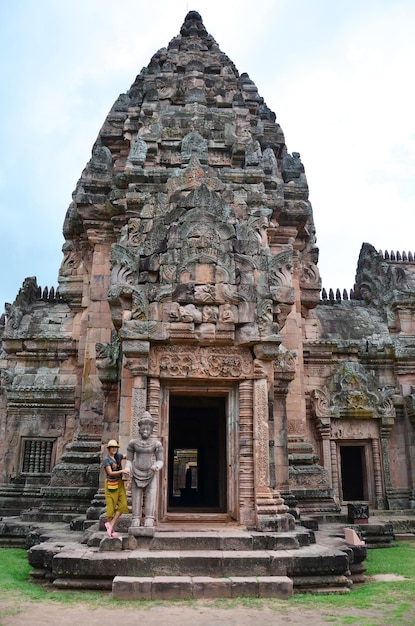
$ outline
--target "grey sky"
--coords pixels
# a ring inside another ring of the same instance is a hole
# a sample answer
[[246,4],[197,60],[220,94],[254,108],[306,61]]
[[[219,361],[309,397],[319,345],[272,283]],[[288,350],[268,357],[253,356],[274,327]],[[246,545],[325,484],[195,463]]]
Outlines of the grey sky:
[[415,129],[413,73],[415,54],[415,3],[411,0],[366,0],[343,2],[328,0],[228,0],[203,0],[191,2],[163,0],[153,3],[136,0],[21,0],[1,3],[0,74],[1,82],[0,219],[0,307],[14,300],[24,278],[35,274],[41,287],[56,285],[61,257],[63,219],[77,181],[90,156],[92,145],[109,109],[120,93],[127,91],[138,72],[149,63],[151,56],[178,34],[188,10],[198,10],[207,29],[240,71],[248,73],[283,128],[289,152],[300,151],[308,179],[320,254],[319,265],[324,287],[352,288],[360,246],[367,241],[379,249],[415,251]]

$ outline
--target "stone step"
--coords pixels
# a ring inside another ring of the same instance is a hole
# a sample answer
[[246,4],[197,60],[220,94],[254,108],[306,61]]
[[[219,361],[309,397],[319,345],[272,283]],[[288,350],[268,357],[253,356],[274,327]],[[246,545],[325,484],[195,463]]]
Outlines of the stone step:
[[288,576],[260,576],[216,578],[207,576],[163,576],[149,577],[115,576],[112,585],[112,595],[115,599],[124,600],[176,600],[194,598],[194,599],[251,597],[287,599],[293,595],[293,582]]
[[[269,533],[238,531],[225,533],[212,531],[197,532],[181,532],[173,531],[155,532],[153,537],[131,537],[121,532],[119,534],[126,548],[133,549],[142,549],[154,551],[189,550],[292,550],[315,543],[314,533],[306,529],[283,533]],[[106,535],[103,529],[97,532],[92,528],[86,532],[88,546],[101,546],[101,541]],[[106,545],[111,550],[111,545],[105,544],[99,549],[104,550]]]
[[403,533],[395,533],[395,540],[398,541],[415,541],[415,533],[407,533],[401,532]]
[[105,540],[113,543],[114,552],[96,550],[71,544],[63,548],[57,542],[54,550],[52,541],[46,553],[46,544],[35,546],[29,551],[29,561],[33,567],[39,569],[51,566],[51,579],[100,579],[108,581],[116,576],[133,576],[146,577],[186,575],[190,577],[207,576],[216,578],[250,576],[260,577],[279,576],[299,577],[302,586],[308,577],[312,588],[318,581],[312,579],[317,575],[328,584],[331,578],[335,585],[347,583],[346,576],[349,571],[348,556],[342,551],[315,545],[294,550],[214,551],[168,551],[122,550],[122,542],[118,537]]
[[[138,550],[132,551],[120,550],[111,552],[106,551],[90,552],[88,559],[82,558],[86,555],[84,550],[61,551],[54,556],[52,565],[53,573],[56,577],[113,577],[117,575],[145,576],[150,577],[167,575],[174,576],[185,574],[189,576],[201,576],[205,575],[214,577],[233,576],[265,576],[286,575],[287,569],[292,563],[292,554],[297,551],[232,550],[226,551],[218,550],[200,551],[196,550],[154,551]],[[111,542],[115,548],[119,538],[102,540]]]
[[58,513],[50,511],[42,511],[39,509],[32,509],[29,511],[25,511],[21,513],[21,520],[25,522],[42,523],[56,523],[60,522],[68,524],[74,519],[78,517],[78,513],[74,513],[69,512],[65,513],[61,512]]
[[215,531],[176,533],[176,539],[167,534],[165,547],[175,545],[186,546],[187,541],[189,549],[165,549],[131,548],[130,540],[140,541],[144,538],[123,534],[111,538],[99,531],[94,533],[99,539],[99,544],[91,546],[78,539],[63,541],[52,538],[30,548],[28,558],[34,575],[52,580],[57,587],[110,589],[115,576],[146,578],[186,576],[190,578],[207,577],[215,579],[277,577],[286,576],[292,579],[295,591],[309,590],[315,593],[329,589],[340,593],[349,589],[351,582],[352,548],[337,548],[316,544],[288,549],[261,549],[262,543],[272,539],[273,533],[257,533],[263,537],[255,544],[258,549],[241,549],[240,537],[255,537],[255,533],[244,531],[223,533],[219,544],[231,549],[211,549],[203,540],[201,544],[199,535],[206,535],[208,542],[217,539]]

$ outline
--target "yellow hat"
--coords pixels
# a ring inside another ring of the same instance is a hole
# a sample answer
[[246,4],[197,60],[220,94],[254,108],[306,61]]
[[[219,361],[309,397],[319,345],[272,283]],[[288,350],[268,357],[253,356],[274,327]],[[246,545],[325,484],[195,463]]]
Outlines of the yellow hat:
[[112,447],[116,447],[118,448],[120,447],[116,440],[115,441],[114,439],[109,441],[106,447],[108,448]]

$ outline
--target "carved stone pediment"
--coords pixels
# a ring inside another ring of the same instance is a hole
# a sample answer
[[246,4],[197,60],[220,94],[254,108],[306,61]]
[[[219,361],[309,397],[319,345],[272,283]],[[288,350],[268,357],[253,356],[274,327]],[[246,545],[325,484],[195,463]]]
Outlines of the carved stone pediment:
[[[123,228],[119,242],[112,245],[111,260],[112,268],[108,296],[114,326],[123,338],[128,325],[128,337],[134,336],[131,320],[150,323],[145,333],[152,339],[203,343],[216,341],[222,344],[254,345],[259,342],[280,343],[279,333],[294,302],[293,271],[293,251],[290,245],[277,254],[272,255],[268,246],[267,234],[272,211],[264,205],[246,207],[244,216],[236,214],[211,184],[211,180],[200,166],[196,149],[186,170],[201,170],[196,184],[180,186],[177,176],[172,175],[166,185],[171,194],[168,200],[164,196],[151,204],[146,192],[140,193],[138,185],[131,185],[133,200],[131,217]],[[143,326],[135,327],[143,339]],[[197,144],[201,138],[191,133]],[[161,302],[165,303],[161,308],[156,305]]]
[[384,423],[395,418],[395,409],[390,396],[394,393],[393,389],[378,390],[372,377],[359,362],[349,360],[338,364],[335,372],[325,388],[315,389],[311,392],[312,411],[314,416],[323,424],[332,418],[381,418]]

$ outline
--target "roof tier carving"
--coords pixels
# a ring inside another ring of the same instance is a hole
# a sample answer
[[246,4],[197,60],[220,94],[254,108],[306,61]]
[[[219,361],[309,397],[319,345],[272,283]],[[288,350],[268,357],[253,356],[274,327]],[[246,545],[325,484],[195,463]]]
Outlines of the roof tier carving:
[[153,56],[148,66],[142,69],[128,92],[119,96],[101,128],[90,159],[79,180],[65,222],[65,256],[59,276],[61,294],[75,310],[80,305],[81,274],[90,272],[91,250],[97,243],[112,245],[109,297],[114,327],[123,334],[162,341],[183,339],[185,330],[197,342],[216,340],[249,344],[267,341],[279,342],[279,333],[294,302],[293,271],[299,272],[303,306],[309,309],[318,303],[321,284],[317,265],[318,253],[306,178],[299,153],[288,154],[281,128],[248,75],[240,73],[205,28],[198,12],[190,11],[178,35]]

